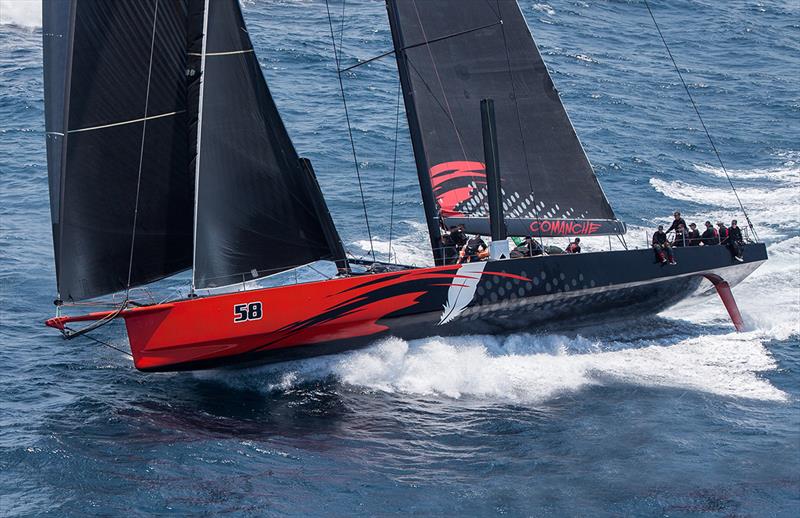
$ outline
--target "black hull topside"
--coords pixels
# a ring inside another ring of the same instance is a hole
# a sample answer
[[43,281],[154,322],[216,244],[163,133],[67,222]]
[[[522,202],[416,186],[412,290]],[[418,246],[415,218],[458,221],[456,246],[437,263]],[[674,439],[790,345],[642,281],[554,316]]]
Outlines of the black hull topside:
[[[654,315],[687,298],[715,294],[714,283],[725,282],[734,287],[767,260],[766,247],[759,243],[744,246],[744,262],[736,261],[725,246],[688,247],[675,249],[676,265],[658,263],[653,250],[645,249],[545,256],[485,262],[477,276],[470,271],[482,267],[466,265],[429,268],[426,272],[449,271],[453,284],[415,280],[403,280],[404,272],[364,276],[361,285],[374,284],[375,289],[354,304],[363,305],[413,292],[422,292],[413,306],[386,313],[374,322],[385,330],[376,333],[283,348],[262,349],[258,352],[229,358],[187,363],[167,370],[199,369],[234,364],[238,366],[286,361],[341,352],[369,345],[382,338],[392,336],[406,339],[473,334],[501,335],[516,332],[549,332]],[[463,288],[472,292],[456,306],[457,315],[443,323],[449,307],[453,310],[454,284],[466,277],[478,278],[472,287],[466,281]],[[330,311],[321,310],[312,321],[303,322],[303,328],[316,326],[332,318]]]

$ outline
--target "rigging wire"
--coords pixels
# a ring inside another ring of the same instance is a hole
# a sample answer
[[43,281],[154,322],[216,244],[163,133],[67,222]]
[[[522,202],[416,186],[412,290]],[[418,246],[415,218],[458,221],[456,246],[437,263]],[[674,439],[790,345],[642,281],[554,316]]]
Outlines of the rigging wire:
[[89,335],[85,336],[99,345],[103,345],[121,353],[133,359],[132,354],[109,343]]
[[648,0],[644,0],[645,5],[664,46],[680,79],[694,110],[700,122],[710,144],[728,181],[750,229],[757,242],[758,237],[747,212],[745,209],[731,178],[723,162],[720,154],[707,128],[685,80],[681,72],[671,51],[651,9]]
[[[327,14],[328,18],[338,80],[344,108],[348,133],[350,141],[354,163],[362,204],[370,246],[370,252],[374,261],[376,261],[368,214],[362,183],[355,145],[349,115],[343,83],[340,64],[339,51],[336,44],[332,18],[329,4],[329,0],[325,0]],[[344,21],[344,9],[346,0],[343,0],[343,6],[341,32],[343,35]]]
[[141,139],[135,202],[131,240],[128,272],[126,290],[126,301],[128,298],[131,285],[132,271],[137,222],[138,218],[141,180],[142,172],[146,133],[147,119],[149,105],[150,89],[155,41],[156,32],[158,17],[158,11],[159,1],[156,0],[153,15],[153,26],[151,38],[151,42],[145,100],[143,125]]
[[393,222],[395,198],[396,177],[398,144],[400,107],[401,91],[401,86],[398,81],[396,108],[395,134],[394,143],[394,154],[392,174],[392,186],[390,212],[389,239],[389,249],[388,247],[389,263],[392,259]]
[[528,177],[534,216],[538,224],[539,232],[539,245],[544,249],[541,220],[538,213],[529,163],[527,147],[522,127],[521,116],[515,87],[508,46],[505,30],[502,21],[502,11],[500,5],[500,0],[497,0],[497,6],[498,12],[496,13],[500,21],[500,26],[503,39],[508,71],[516,113],[519,131],[523,146],[526,171]]
[[427,51],[433,67],[436,77],[446,108],[447,113],[451,122],[465,161],[467,161],[467,156],[461,135],[455,122],[453,115],[436,62],[432,53],[430,45],[430,41],[425,30],[418,8],[416,0],[411,0],[413,5],[416,16],[425,44],[425,48]]

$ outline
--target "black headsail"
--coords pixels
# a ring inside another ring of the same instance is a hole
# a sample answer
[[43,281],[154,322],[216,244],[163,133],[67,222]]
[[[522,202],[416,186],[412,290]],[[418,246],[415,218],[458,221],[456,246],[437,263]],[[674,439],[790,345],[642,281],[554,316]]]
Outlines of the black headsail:
[[253,49],[237,0],[190,0],[190,74],[194,79],[190,85],[190,97],[197,100],[192,118],[196,120],[196,216],[194,272],[193,284],[197,289],[229,285],[326,258],[334,258],[341,249],[335,229],[323,228],[319,213],[319,194],[305,178],[309,171],[304,170],[271,96]]
[[510,235],[555,235],[624,233],[624,225],[616,219],[573,128],[517,3],[512,0],[386,0],[421,183],[428,221],[441,217],[446,225],[464,223],[468,232],[489,233],[479,100],[490,97],[495,103],[504,206]]
[[78,301],[149,283],[195,265],[194,285],[201,288],[224,285],[259,276],[329,257],[344,265],[344,251],[309,164],[300,162],[270,95],[250,43],[237,0],[139,0],[135,2],[84,0],[43,0],[45,100],[48,166],[58,291],[64,301]]
[[193,176],[188,168],[188,137],[186,117],[186,3],[181,1],[145,0],[134,2],[106,2],[82,0],[44,0],[43,5],[43,29],[47,152],[58,291],[61,299],[77,301],[147,283],[191,267]]

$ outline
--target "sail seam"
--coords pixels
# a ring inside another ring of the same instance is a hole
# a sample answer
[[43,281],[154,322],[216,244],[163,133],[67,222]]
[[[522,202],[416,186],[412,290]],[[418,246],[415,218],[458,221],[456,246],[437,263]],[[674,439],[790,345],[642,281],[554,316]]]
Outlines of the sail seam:
[[211,56],[223,56],[241,54],[249,53],[253,53],[254,49],[250,49],[234,51],[217,52],[209,53],[193,53],[191,52],[187,55],[193,56],[197,56],[201,57],[206,56],[206,57]]
[[[179,110],[177,111],[169,112],[157,115],[150,116],[113,123],[91,127],[68,130],[68,134],[70,134],[91,131],[113,127],[147,121],[166,117],[186,112],[186,110]],[[51,134],[56,132],[47,132]]]
[[406,46],[398,50],[393,49],[358,63],[346,68],[342,69],[342,73],[372,62],[400,51],[405,51],[426,45],[443,41],[474,32],[493,27],[500,24],[500,22],[497,22],[469,29],[455,33],[414,44]]

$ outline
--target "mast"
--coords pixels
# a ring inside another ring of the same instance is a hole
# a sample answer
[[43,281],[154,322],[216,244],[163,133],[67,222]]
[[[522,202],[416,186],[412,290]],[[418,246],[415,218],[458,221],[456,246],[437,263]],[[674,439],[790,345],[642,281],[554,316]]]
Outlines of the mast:
[[435,266],[444,265],[444,257],[441,239],[441,221],[438,207],[432,189],[426,187],[430,184],[429,173],[429,166],[426,159],[423,140],[418,130],[420,124],[413,97],[414,91],[409,74],[409,69],[406,63],[408,59],[404,47],[404,42],[396,2],[387,0],[386,5],[392,34],[393,44],[398,65],[398,72],[401,85],[415,159],[432,252]]
[[481,110],[484,155],[487,184],[490,229],[491,235],[490,251],[492,259],[500,259],[509,256],[507,237],[507,232],[504,219],[501,195],[501,185],[499,167],[499,157],[496,130],[494,107],[494,101],[490,99],[483,99],[480,104]]
[[196,135],[196,149],[194,182],[195,188],[194,200],[192,262],[192,269],[190,294],[193,294],[195,290],[195,278],[197,255],[198,204],[200,176],[202,124],[203,104],[205,76],[205,67],[207,42],[209,11],[209,4],[210,0],[204,0],[204,6],[201,55],[200,60],[199,97],[198,104],[198,117]]

